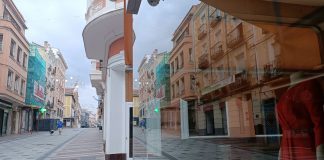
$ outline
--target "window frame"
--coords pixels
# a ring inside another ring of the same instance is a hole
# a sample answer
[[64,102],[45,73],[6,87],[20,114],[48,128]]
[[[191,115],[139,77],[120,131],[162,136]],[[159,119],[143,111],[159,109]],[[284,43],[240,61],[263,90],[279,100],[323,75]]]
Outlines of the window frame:
[[16,51],[16,47],[17,43],[12,39],[11,40],[10,46],[10,50],[9,54],[10,52],[10,57],[15,58],[15,55],[14,55]]

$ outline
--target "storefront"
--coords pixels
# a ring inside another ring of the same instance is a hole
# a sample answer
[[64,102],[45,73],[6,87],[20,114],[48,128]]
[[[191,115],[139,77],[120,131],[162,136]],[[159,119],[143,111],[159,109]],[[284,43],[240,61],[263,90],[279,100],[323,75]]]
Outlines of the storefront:
[[29,132],[32,128],[32,111],[31,107],[25,106],[22,108],[21,115],[21,130],[20,128],[21,133]]
[[0,136],[4,136],[5,135],[10,134],[8,130],[9,130],[8,128],[9,124],[8,123],[10,112],[12,112],[12,104],[3,100],[0,100]]

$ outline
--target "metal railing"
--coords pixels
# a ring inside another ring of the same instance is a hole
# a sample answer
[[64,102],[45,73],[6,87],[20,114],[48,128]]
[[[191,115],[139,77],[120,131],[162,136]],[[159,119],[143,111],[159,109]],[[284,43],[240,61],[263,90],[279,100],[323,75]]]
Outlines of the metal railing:
[[207,27],[205,23],[201,24],[201,26],[199,28],[198,36],[198,40],[200,40],[204,38],[207,34]]
[[216,43],[215,43],[211,49],[211,58],[216,61],[217,60],[220,58],[221,58],[222,54],[224,53],[223,46],[221,41],[220,41]]
[[209,54],[205,53],[201,55],[198,60],[198,65],[199,69],[205,69],[209,67],[209,64],[208,55]]
[[227,34],[227,45],[229,48],[233,48],[234,47],[238,44],[243,41],[243,26],[241,22],[240,24],[235,27],[231,32]]

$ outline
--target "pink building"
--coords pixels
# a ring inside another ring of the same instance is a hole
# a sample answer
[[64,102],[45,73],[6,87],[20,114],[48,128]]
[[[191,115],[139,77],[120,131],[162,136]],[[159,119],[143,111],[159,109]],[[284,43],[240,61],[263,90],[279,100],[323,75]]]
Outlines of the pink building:
[[27,28],[23,17],[14,4],[12,0],[1,0],[0,7],[0,76],[0,135],[16,134],[24,131],[28,131],[31,127],[31,112],[30,108],[24,108],[26,85],[29,50],[29,44],[25,37],[25,31]]

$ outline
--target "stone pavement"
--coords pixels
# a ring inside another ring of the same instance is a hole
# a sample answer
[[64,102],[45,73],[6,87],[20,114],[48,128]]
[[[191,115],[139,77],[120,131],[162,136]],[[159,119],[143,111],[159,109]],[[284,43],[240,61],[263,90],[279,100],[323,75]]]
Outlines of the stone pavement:
[[98,128],[85,128],[83,132],[78,135],[70,141],[65,144],[46,158],[45,160],[104,160],[105,158],[103,147],[102,132],[101,130],[100,132]]
[[[64,128],[62,134],[63,135],[59,135],[57,131],[52,136],[47,132],[42,132],[34,133],[30,135],[15,136],[1,137],[0,144],[0,160],[36,160],[51,159],[51,156],[55,156],[55,153],[64,154],[66,150],[59,150],[65,147],[69,144],[74,145],[76,141],[84,140],[79,144],[81,145],[88,142],[96,141],[99,137],[99,133],[97,128],[89,129],[74,129]],[[104,156],[102,149],[103,146],[98,143],[90,143],[90,145],[84,145],[82,146],[89,149],[89,150],[96,147],[97,149],[102,151],[102,156]],[[80,152],[80,157],[85,157],[81,154]],[[88,136],[90,138],[84,138]],[[98,154],[96,151],[96,156]],[[54,159],[59,159],[58,157]],[[82,152],[81,150],[78,151]]]
[[[278,160],[277,155],[273,153],[273,149],[269,153],[265,151],[261,150],[257,148],[257,144],[253,145],[255,142],[244,142],[241,144],[251,144],[248,147],[241,145],[238,143],[220,143],[224,141],[226,142],[232,142],[224,139],[217,140],[217,138],[201,139],[202,138],[196,139],[190,139],[182,140],[178,138],[173,138],[169,136],[165,137],[162,137],[161,144],[161,155],[154,153],[150,153],[148,148],[150,147],[159,150],[155,148],[156,146],[152,146],[146,145],[146,139],[144,135],[138,127],[134,127],[134,155],[134,159],[146,159],[146,153],[154,158],[164,159],[179,160],[197,160],[201,159],[226,160],[260,160],[258,159],[267,160]],[[142,147],[141,153],[135,153]],[[143,144],[141,145],[135,141],[135,139]],[[250,149],[250,147],[255,146],[254,149]],[[152,158],[149,156],[148,160]]]

